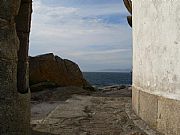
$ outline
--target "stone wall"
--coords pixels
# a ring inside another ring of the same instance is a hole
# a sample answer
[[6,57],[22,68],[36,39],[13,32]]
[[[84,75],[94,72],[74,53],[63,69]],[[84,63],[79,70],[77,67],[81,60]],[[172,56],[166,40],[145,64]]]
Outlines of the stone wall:
[[[18,78],[18,65],[19,61],[18,56],[18,51],[21,50],[21,38],[19,43],[18,37],[16,33],[16,28],[15,17],[18,15],[21,2],[20,0],[0,0],[0,94],[0,134],[7,135],[29,135],[30,133],[30,104],[29,99],[28,84],[26,84],[26,91],[25,93],[23,89],[18,89]],[[21,69],[21,73],[25,75],[26,77],[26,71]],[[26,24],[21,24],[20,27],[26,26]],[[23,59],[26,59],[25,55],[22,55]],[[22,2],[27,2],[24,0],[22,0]]]
[[180,69],[180,8],[180,4],[179,0],[133,0],[133,108],[138,115],[150,125],[166,135],[180,135]]

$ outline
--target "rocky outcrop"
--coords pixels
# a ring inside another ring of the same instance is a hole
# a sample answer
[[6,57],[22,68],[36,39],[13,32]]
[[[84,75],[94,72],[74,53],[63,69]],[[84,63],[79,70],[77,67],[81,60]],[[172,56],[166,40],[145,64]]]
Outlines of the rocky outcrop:
[[49,54],[40,55],[35,57],[29,57],[30,68],[29,70],[30,74],[29,75],[30,79],[30,83],[32,91],[36,91],[37,89],[37,87],[41,89],[44,87],[51,87],[58,86],[62,87],[67,86],[76,86],[86,88],[91,88],[87,81],[83,78],[83,75],[78,65],[75,63],[69,60],[60,58],[61,57],[56,56],[55,57],[53,53],[49,53]]
[[132,0],[123,0],[124,4],[128,11],[131,15],[131,16],[127,16],[127,20],[129,25],[132,27],[132,4]]
[[27,93],[29,89],[28,66],[28,58],[29,42],[29,38],[31,25],[31,21],[32,5],[32,0],[21,0],[18,16],[17,15],[15,20],[16,22],[16,29],[17,35],[19,39],[19,49],[17,55],[18,55],[17,72],[17,84],[18,92],[23,93],[21,94]]
[[[27,27],[27,21],[24,20],[25,15],[22,16],[22,18],[20,17],[24,11],[23,8],[30,17],[31,13],[27,11],[31,8],[31,0],[0,0],[0,94],[0,103],[1,101],[0,108],[0,135],[30,135],[30,103],[29,98],[30,100],[30,95],[28,92],[28,85],[24,84],[26,81],[26,67],[23,65],[28,62],[24,60],[27,59],[26,55],[21,55],[21,60],[19,57],[19,52],[22,48],[22,46],[28,48],[28,42],[24,43],[21,40],[20,36],[16,36],[21,31],[16,27],[20,26],[24,31],[23,27]],[[16,21],[21,18],[23,21],[22,25],[19,24],[20,21]],[[19,66],[19,63],[23,63],[22,66]],[[18,87],[20,83],[23,87]],[[20,72],[22,76],[18,76]],[[26,38],[28,40],[28,34]]]

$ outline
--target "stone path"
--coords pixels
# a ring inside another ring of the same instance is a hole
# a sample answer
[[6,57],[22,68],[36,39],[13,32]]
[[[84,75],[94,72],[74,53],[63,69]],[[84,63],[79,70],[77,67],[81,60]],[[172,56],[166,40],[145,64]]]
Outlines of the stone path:
[[[122,96],[123,90],[119,91],[111,91],[105,90],[104,92],[98,93],[91,96],[79,95],[75,95],[71,98],[64,102],[56,103],[52,103],[52,107],[48,114],[38,118],[32,118],[33,134],[36,135],[145,135],[149,132],[142,131],[139,127],[134,124],[134,120],[138,120],[139,119],[134,117],[130,118],[131,111],[127,109],[131,107],[131,99],[128,95]],[[153,129],[148,129],[152,135],[157,133],[152,130]],[[127,113],[128,110],[128,115]]]

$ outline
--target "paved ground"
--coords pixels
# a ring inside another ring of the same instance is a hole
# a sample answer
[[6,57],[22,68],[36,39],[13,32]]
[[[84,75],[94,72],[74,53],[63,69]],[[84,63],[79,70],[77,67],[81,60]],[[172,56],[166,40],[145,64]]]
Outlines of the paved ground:
[[[32,107],[32,121],[31,121],[33,129],[33,135],[144,135],[148,134],[153,135],[159,134],[146,126],[137,116],[132,113],[131,108],[131,90],[128,88],[123,89],[119,87],[107,87],[102,89],[103,91],[95,93],[89,96],[85,95],[74,95],[66,101],[48,101],[36,103],[33,102]],[[139,123],[140,127],[138,125]]]

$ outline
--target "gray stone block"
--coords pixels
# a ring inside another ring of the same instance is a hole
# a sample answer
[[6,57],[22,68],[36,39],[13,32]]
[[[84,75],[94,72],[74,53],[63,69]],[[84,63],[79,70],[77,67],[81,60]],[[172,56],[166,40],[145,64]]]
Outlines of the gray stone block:
[[157,126],[158,130],[166,134],[167,135],[180,135],[180,101],[169,99],[161,97],[159,97],[158,106],[158,124]]
[[132,105],[133,109],[137,115],[138,113],[139,115],[139,90],[133,86],[132,89]]
[[139,100],[139,116],[151,126],[151,127],[156,128],[157,126],[157,122],[158,106],[158,97],[154,95],[152,95],[148,93],[140,91]]

